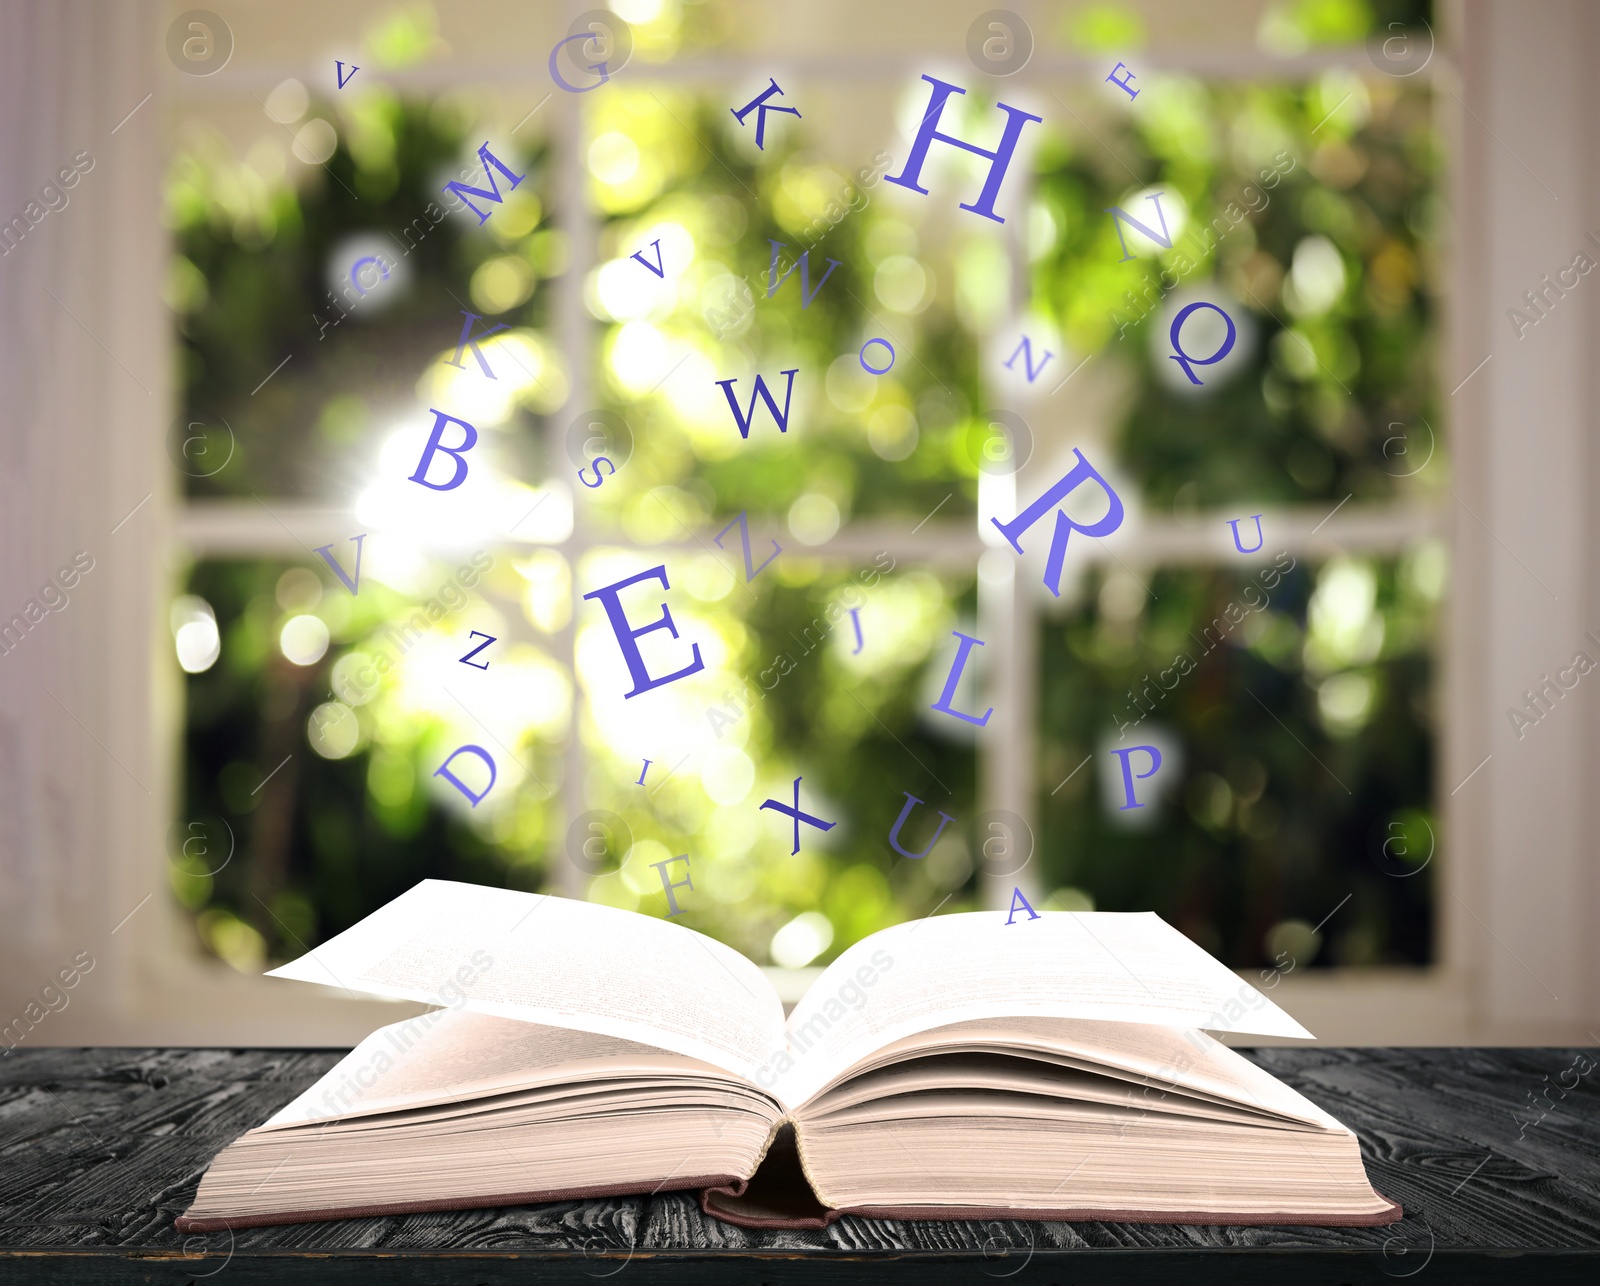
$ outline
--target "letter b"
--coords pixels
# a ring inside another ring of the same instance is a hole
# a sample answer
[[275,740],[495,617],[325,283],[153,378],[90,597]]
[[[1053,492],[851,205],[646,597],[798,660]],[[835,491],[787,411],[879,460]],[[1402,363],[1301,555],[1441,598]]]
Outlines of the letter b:
[[[464,457],[465,453],[476,445],[478,438],[477,430],[465,421],[430,407],[436,419],[429,440],[416,470],[408,479],[436,491],[447,491],[457,488],[465,481],[468,471],[468,463]],[[427,477],[435,452],[441,452],[451,457],[454,465],[454,471],[449,481],[444,483],[430,482]],[[458,446],[450,447],[442,444],[441,439],[447,422],[458,424],[464,429],[464,439]]]

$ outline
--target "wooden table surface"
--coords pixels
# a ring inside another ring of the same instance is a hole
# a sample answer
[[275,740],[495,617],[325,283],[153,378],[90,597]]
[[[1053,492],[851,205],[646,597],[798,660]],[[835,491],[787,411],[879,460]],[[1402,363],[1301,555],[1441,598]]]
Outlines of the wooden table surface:
[[340,1055],[326,1050],[56,1049],[18,1049],[0,1060],[0,1282],[305,1282],[460,1283],[592,1282],[627,1272],[627,1283],[713,1284],[1018,1282],[1351,1283],[1418,1277],[1424,1282],[1600,1282],[1600,1049],[1264,1049],[1248,1055],[1357,1131],[1373,1185],[1405,1206],[1404,1222],[1384,1229],[1230,1228],[1089,1223],[841,1221],[822,1232],[752,1233],[706,1218],[688,1193],[372,1219],[184,1236],[173,1229],[213,1154],[313,1083]]

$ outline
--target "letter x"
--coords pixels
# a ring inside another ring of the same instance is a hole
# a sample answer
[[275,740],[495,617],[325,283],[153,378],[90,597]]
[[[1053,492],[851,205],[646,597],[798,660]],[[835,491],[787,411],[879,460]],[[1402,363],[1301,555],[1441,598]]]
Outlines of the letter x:
[[831,830],[837,823],[825,821],[802,811],[799,806],[799,792],[801,777],[796,777],[793,784],[794,804],[792,808],[770,798],[760,805],[759,809],[772,809],[789,815],[794,819],[793,826],[794,833],[792,854],[798,854],[800,846],[799,824],[803,821],[823,831]]

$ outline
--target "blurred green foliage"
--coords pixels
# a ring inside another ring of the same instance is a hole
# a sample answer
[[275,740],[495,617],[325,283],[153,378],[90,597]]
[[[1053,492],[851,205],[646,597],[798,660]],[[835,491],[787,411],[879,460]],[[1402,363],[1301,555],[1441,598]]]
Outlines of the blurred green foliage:
[[[664,916],[655,861],[689,852],[695,884],[679,919],[761,958],[824,959],[887,923],[979,906],[974,740],[927,709],[977,608],[973,571],[861,557],[852,567],[807,552],[843,528],[972,522],[997,377],[987,346],[1006,308],[1011,264],[996,238],[881,184],[899,165],[887,152],[834,159],[795,126],[757,153],[717,98],[619,82],[584,102],[586,193],[600,220],[599,267],[581,286],[601,329],[595,405],[625,418],[633,448],[603,487],[577,494],[582,537],[565,550],[505,551],[429,647],[466,621],[503,639],[496,681],[520,684],[497,795],[470,811],[429,776],[459,738],[459,714],[398,663],[370,690],[350,680],[451,567],[425,562],[404,594],[374,578],[353,599],[314,561],[208,560],[188,577],[221,628],[221,659],[188,679],[184,817],[219,815],[237,830],[240,855],[222,871],[180,854],[173,881],[209,948],[243,969],[300,952],[427,875],[553,888],[551,857],[572,843],[558,799],[569,736],[582,738],[585,807],[617,812],[633,842],[602,851],[589,897]],[[1136,110],[1084,88],[1041,131],[1031,209],[1020,210],[1036,320],[1061,337],[1057,361],[1103,394],[1108,450],[1147,510],[1388,502],[1437,495],[1446,467],[1432,439],[1437,147],[1424,86],[1331,72],[1310,85],[1238,86],[1150,76]],[[1156,909],[1230,964],[1424,962],[1432,957],[1432,635],[1447,568],[1437,545],[1296,566],[1209,649],[1200,640],[1276,554],[1270,529],[1262,553],[1231,568],[1120,568],[1086,575],[1040,623],[1037,864],[1055,908]],[[549,223],[551,151],[533,136],[502,159],[529,176],[486,225],[424,214],[489,131],[464,95],[408,103],[376,88],[342,101],[337,147],[298,189],[204,137],[185,142],[167,190],[177,245],[171,284],[189,419],[226,419],[239,447],[227,469],[188,482],[192,496],[348,498],[367,479],[382,425],[426,406],[468,309],[525,334],[540,367],[514,389],[493,466],[525,482],[567,476],[560,432],[572,417],[547,285],[567,269],[565,235]],[[664,753],[639,789],[635,740],[585,668],[612,641],[575,596],[649,565],[634,547],[696,545],[673,559],[674,618],[722,659],[717,673],[628,718],[704,748],[681,772]],[[1165,318],[1202,285],[1241,319],[1240,359],[1194,397],[1167,379]],[[391,238],[412,279],[402,298],[329,329],[328,272],[345,237],[376,232]],[[1133,825],[1102,777],[1110,748],[1154,731],[1178,748],[1158,799]],[[1376,29],[1364,5],[1279,5],[1274,30],[1316,43]],[[715,380],[735,377],[742,406],[759,371],[780,397],[790,367],[802,370],[786,434],[762,410],[741,442]],[[1175,246],[1125,261],[1108,206],[1150,219],[1147,191],[1163,191]],[[791,853],[788,827],[755,806],[799,776],[806,807],[841,824]],[[712,538],[743,510],[753,530],[787,530],[782,556],[747,585],[736,533],[718,550]],[[940,809],[960,819],[920,863],[893,854],[886,838],[908,792],[924,802],[903,839],[922,848]],[[811,284],[841,263],[807,308],[797,274],[767,298],[770,241],[783,242],[783,268],[809,246]],[[284,656],[284,627],[308,614],[326,626],[328,652],[301,666]],[[896,335],[893,372],[867,377],[856,356],[864,341]],[[974,87],[960,129],[975,138],[990,107]],[[660,239],[666,281],[628,260]],[[1061,432],[1055,411],[1031,411],[1042,445]],[[1169,692],[1159,678],[1188,649],[1194,665]],[[576,629],[577,674],[558,659],[566,630]],[[859,602],[865,641],[858,655],[847,607]]]

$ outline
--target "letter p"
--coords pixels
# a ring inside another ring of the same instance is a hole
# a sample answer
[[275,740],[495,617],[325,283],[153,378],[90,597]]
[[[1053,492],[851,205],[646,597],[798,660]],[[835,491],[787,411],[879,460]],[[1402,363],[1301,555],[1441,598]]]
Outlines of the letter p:
[[[1111,752],[1119,757],[1125,793],[1126,804],[1119,806],[1119,811],[1146,806],[1137,801],[1133,783],[1136,777],[1141,780],[1151,777],[1159,770],[1162,760],[1159,750],[1153,746],[1145,745],[1119,749],[1115,749]],[[1132,772],[1130,762],[1131,753],[1144,752],[1150,757],[1150,765],[1147,771],[1136,774]]]

